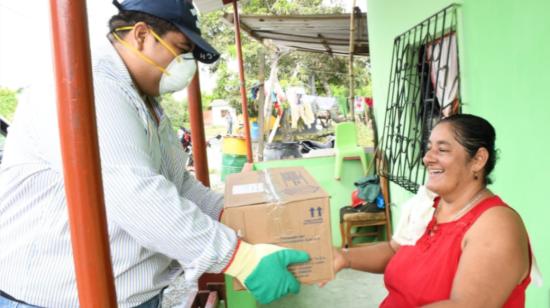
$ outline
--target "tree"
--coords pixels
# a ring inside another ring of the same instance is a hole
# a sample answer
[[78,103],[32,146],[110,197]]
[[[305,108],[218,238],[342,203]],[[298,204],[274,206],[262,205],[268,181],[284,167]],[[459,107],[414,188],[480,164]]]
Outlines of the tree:
[[170,118],[173,129],[176,131],[182,126],[184,126],[184,123],[189,123],[189,115],[187,106],[188,102],[185,100],[178,101],[170,94],[164,94],[162,97],[162,104],[165,114]]
[[[312,85],[308,92],[320,95],[332,95],[331,86],[343,86],[347,88],[349,83],[348,68],[348,58],[341,56],[332,57],[326,54],[316,54],[313,58],[311,53],[294,51],[282,57],[279,62],[279,78],[282,84],[303,85]],[[222,21],[224,13],[232,15],[232,7],[228,6],[222,11],[217,11],[201,16],[203,34],[223,55],[219,61],[210,67],[211,71],[217,73],[218,79],[212,98],[215,99],[219,98],[228,100],[231,104],[240,108],[240,98],[238,75],[230,72],[227,65],[229,61],[236,59],[236,50],[234,40],[234,29]],[[319,14],[340,13],[343,8],[335,7],[322,7],[322,0],[249,0],[241,9],[242,14],[272,15],[307,14]],[[247,89],[258,81],[258,50],[265,47],[245,34],[241,36]],[[370,80],[367,68],[368,58],[355,57],[355,89],[358,94],[370,93]],[[271,58],[269,54],[275,51],[268,49],[267,58]],[[269,75],[269,63],[264,74]],[[344,94],[347,95],[347,89]]]
[[10,121],[12,120],[18,102],[17,95],[21,90],[13,90],[6,88],[0,87],[0,115]]

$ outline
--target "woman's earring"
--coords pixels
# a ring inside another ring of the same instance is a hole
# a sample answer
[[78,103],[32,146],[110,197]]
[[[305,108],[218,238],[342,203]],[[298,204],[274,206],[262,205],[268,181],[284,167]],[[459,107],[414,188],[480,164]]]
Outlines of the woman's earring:
[[478,180],[478,177],[477,172],[474,172],[474,180]]

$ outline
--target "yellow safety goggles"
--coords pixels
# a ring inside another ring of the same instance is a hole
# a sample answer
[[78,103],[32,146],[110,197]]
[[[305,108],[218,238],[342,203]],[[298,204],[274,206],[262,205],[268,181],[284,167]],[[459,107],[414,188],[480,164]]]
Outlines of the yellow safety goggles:
[[[170,75],[170,73],[163,68],[163,67],[159,65],[153,60],[144,54],[136,48],[121,38],[116,32],[121,31],[132,30],[135,26],[126,26],[120,27],[115,29],[112,33],[115,38],[122,44],[126,47],[136,52],[143,60],[152,65],[156,67],[165,74]],[[163,40],[153,29],[149,28],[152,35],[158,40],[160,44],[168,50],[175,58],[178,63],[182,60],[194,60],[194,58],[183,58],[178,55],[172,46]]]

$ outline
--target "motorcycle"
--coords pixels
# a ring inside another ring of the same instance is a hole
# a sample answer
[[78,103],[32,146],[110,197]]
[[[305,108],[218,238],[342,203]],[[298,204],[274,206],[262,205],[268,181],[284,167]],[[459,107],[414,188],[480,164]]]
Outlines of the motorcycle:
[[[194,172],[194,164],[192,146],[192,141],[191,134],[190,130],[184,127],[180,127],[178,131],[177,136],[179,141],[182,146],[183,151],[188,154],[188,158],[186,164],[186,169]],[[218,134],[215,136],[207,140],[206,145],[208,147],[210,147],[212,142],[216,140],[220,140],[222,137],[222,135]]]

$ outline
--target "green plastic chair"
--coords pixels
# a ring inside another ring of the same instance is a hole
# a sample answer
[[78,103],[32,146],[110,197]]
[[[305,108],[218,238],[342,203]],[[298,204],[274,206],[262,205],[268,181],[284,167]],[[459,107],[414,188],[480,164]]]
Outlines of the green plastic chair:
[[345,158],[358,157],[360,158],[364,173],[365,175],[367,172],[367,164],[366,155],[363,148],[357,145],[357,141],[355,123],[351,122],[342,122],[335,125],[335,164],[334,175],[336,180],[340,180],[343,161]]

